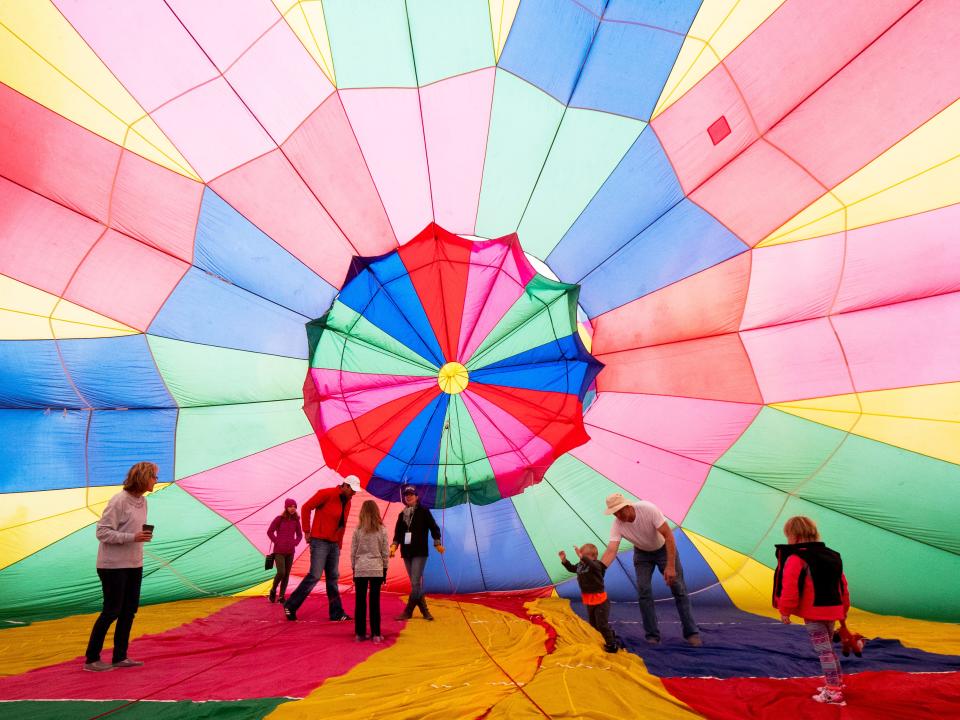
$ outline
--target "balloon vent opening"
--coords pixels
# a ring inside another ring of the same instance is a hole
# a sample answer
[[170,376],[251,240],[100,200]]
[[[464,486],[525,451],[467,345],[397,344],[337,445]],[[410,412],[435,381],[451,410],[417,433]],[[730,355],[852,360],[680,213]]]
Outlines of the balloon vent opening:
[[469,384],[469,373],[466,367],[458,362],[448,362],[439,370],[438,377],[438,383],[442,391],[448,394],[454,395],[463,392]]

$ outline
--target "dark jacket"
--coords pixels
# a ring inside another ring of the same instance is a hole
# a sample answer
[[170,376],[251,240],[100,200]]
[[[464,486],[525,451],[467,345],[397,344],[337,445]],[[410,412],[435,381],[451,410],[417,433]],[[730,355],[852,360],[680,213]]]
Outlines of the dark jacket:
[[578,583],[581,593],[590,594],[605,593],[604,576],[607,568],[600,561],[587,558],[580,558],[579,564],[574,565],[566,559],[562,561],[563,566],[570,572],[576,573]]
[[293,554],[302,537],[299,515],[290,516],[285,512],[272,521],[267,531],[268,537],[273,544],[273,552],[280,554]]
[[[428,532],[432,535],[435,545],[441,544],[441,532],[429,509],[418,503],[414,511],[409,529],[404,519],[402,510],[398,515],[392,542],[400,547],[402,558],[425,557],[429,555],[427,540]],[[411,543],[407,545],[403,543],[404,536],[408,531],[412,534]]]
[[783,615],[796,615],[805,619],[827,621],[843,619],[847,613],[850,602],[840,554],[818,541],[793,544],[783,544],[775,546],[778,563],[774,576],[773,595],[773,604]]

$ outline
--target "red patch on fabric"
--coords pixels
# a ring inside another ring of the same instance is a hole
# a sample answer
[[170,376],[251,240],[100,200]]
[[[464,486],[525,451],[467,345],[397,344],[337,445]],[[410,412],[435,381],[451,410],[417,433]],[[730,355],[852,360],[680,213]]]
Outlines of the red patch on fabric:
[[960,673],[913,673],[882,671],[844,675],[846,708],[816,703],[812,698],[822,681],[820,677],[779,679],[769,678],[663,678],[663,684],[669,692],[705,717],[716,720],[742,720],[750,718],[794,718],[799,720],[841,717],[864,720],[914,718],[942,718],[954,716],[960,704]]
[[725,116],[720,116],[708,129],[708,133],[714,145],[716,145],[732,133]]
[[552,586],[507,593],[490,592],[477,595],[454,595],[430,594],[432,598],[444,599],[456,602],[468,602],[482,605],[497,610],[509,613],[542,627],[547,635],[545,646],[547,654],[554,652],[556,645],[557,633],[554,627],[545,621],[542,615],[530,614],[524,606],[527,602],[550,596],[553,590]]

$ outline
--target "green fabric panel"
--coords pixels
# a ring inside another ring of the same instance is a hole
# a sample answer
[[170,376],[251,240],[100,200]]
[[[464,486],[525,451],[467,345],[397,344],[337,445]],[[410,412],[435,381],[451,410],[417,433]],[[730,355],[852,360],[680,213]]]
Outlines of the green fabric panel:
[[[594,543],[602,553],[608,542],[612,519],[603,514],[605,496],[618,491],[633,501],[637,498],[572,456],[568,454],[559,458],[548,470],[543,481],[527,489],[521,494],[511,498],[540,559],[554,583],[564,581],[572,577],[560,564],[557,554],[562,548],[571,556],[574,544]],[[621,542],[620,551],[631,548],[629,542]]]
[[632,145],[646,125],[643,121],[602,112],[570,108],[564,115],[555,141],[517,232],[525,250],[538,258],[545,259],[555,247]]
[[901,536],[798,498],[790,498],[754,557],[770,567],[775,567],[774,544],[785,542],[782,532],[783,523],[793,515],[807,515],[817,523],[823,541],[842,555],[853,606],[874,612],[947,622],[960,622],[960,556],[915,541],[911,535]]
[[547,94],[530,84],[498,68],[496,75],[489,133],[476,228],[476,235],[493,238],[515,232],[524,210],[548,154],[554,135],[564,111],[564,106]]
[[67,718],[93,718],[109,712],[108,717],[129,720],[258,720],[268,716],[278,705],[290,701],[290,698],[259,698],[233,701],[159,701],[141,700],[132,702],[124,700],[94,701],[72,700],[36,701],[19,701],[3,703],[3,712],[5,720],[63,720]]
[[410,43],[410,34],[404,2],[357,2],[353,0],[324,0],[323,6],[338,88],[383,87],[416,87],[416,79]]
[[576,309],[578,290],[575,286],[568,285],[537,275],[527,285],[523,293],[490,332],[466,363],[467,370],[476,370],[524,351],[569,335],[576,330]]
[[681,527],[716,541],[727,547],[746,555],[753,555],[762,544],[769,529],[782,509],[786,496],[784,492],[714,466],[710,472],[696,499],[684,519]]
[[960,466],[851,434],[822,470],[798,491],[798,495],[803,498],[929,545],[960,554]]
[[414,52],[417,78],[421,86],[452,76],[495,65],[488,1],[484,0],[410,0],[407,4],[407,11]]
[[312,433],[312,429],[302,410],[302,399],[237,405],[185,408],[180,411],[177,426],[175,479],[180,479]]
[[[442,434],[439,459],[443,463],[449,462],[445,469],[442,463],[438,469],[438,506],[450,507],[461,502],[469,502],[480,505],[492,503],[501,498],[490,463],[478,432],[460,394],[451,397],[447,412],[451,430]],[[446,493],[443,489],[446,482]]]
[[399,375],[428,376],[435,375],[439,368],[341,302],[336,301],[324,320],[324,329],[320,334],[310,363],[311,367],[360,372]]
[[734,445],[716,462],[715,466],[785,491],[792,491],[817,471],[844,440],[846,433],[764,406],[755,419]]
[[267,400],[282,400],[302,397],[302,388],[308,365],[304,360],[190,343],[148,335],[148,342],[164,382],[180,407],[245,403]]

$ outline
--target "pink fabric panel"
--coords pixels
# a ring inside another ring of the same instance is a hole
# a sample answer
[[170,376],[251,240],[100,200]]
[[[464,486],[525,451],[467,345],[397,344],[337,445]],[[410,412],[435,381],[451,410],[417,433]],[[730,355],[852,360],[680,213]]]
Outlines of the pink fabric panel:
[[835,312],[845,312],[882,304],[892,303],[960,290],[960,204],[851,231],[847,235],[846,261],[841,289],[836,301]]
[[746,298],[751,269],[751,253],[746,252],[594,318],[593,353],[606,353],[734,332],[738,329]]
[[785,323],[825,316],[829,313],[840,279],[844,256],[843,235],[832,235],[804,241],[754,249],[749,290],[741,324],[742,329]]
[[204,186],[199,183],[157,165],[137,155],[124,151],[117,176],[111,208],[111,226],[132,237],[143,241],[188,262],[192,261],[194,240]]
[[834,317],[834,322],[844,347],[857,390],[864,391],[960,381],[960,293],[955,293],[866,310]]
[[152,117],[188,160],[201,177],[209,181],[255,157],[276,147],[258,122],[250,113],[224,79],[218,78],[179,97],[152,113]]
[[[282,143],[333,91],[333,86],[285,22],[275,15],[277,23],[240,58],[226,74],[226,78],[277,143]],[[228,27],[232,30],[232,15]]]
[[535,464],[551,453],[551,446],[536,435],[520,421],[508,412],[470,391],[469,387],[461,395],[477,429],[485,450],[496,475],[516,465],[518,459],[522,464]]
[[711,467],[709,464],[689,459],[604,430],[592,428],[590,432],[591,438],[589,442],[571,451],[572,455],[629,492],[643,499],[650,500],[660,507],[666,516],[678,524],[682,521],[702,486]]
[[95,245],[81,265],[63,297],[68,300],[142,331],[146,330],[156,314],[190,266],[186,263],[129,238],[110,229]]
[[450,232],[472,234],[475,230],[477,211],[485,156],[494,82],[494,67],[447,79],[422,88],[420,91],[436,222]]
[[322,388],[331,390],[331,395],[323,398],[320,410],[320,419],[324,428],[328,429],[353,420],[376,408],[393,400],[416,393],[434,386],[440,393],[436,377],[400,378],[395,376],[393,384],[368,388],[358,392],[345,394],[335,388],[331,388],[331,375],[337,371],[311,369],[310,373],[318,389]]
[[475,243],[471,251],[470,262],[459,337],[458,359],[463,363],[479,345],[503,314],[522,295],[523,287],[504,270],[512,259],[509,246],[498,242]]
[[828,318],[822,318],[742,332],[741,336],[755,373],[765,404],[842,394],[853,392],[843,352]]
[[336,288],[342,283],[352,257],[356,252],[300,179],[292,167],[278,149],[219,178],[210,185],[219,195],[259,228]]
[[338,94],[333,94],[300,126],[283,145],[284,152],[335,222],[361,255],[378,255],[395,249],[397,243],[383,205],[358,145]]
[[136,2],[121,0],[105,0],[97,3],[84,0],[56,0],[55,4],[111,71],[148,112],[174,97],[216,76],[217,71],[193,39],[162,0],[143,0]]
[[827,190],[787,156],[761,139],[730,162],[691,194],[690,198],[716,218],[748,245],[752,247]]
[[397,238],[402,243],[413,237],[425,228],[433,218],[418,92],[415,88],[342,89],[339,94]]
[[57,295],[62,293],[74,271],[90,248],[104,230],[103,226],[4,179],[0,178],[0,246],[0,272],[32,286]]
[[601,392],[585,414],[584,421],[591,435],[594,428],[620,433],[628,437],[679,455],[706,463],[713,463],[735,443],[759,412],[761,405],[665,396]]
[[[829,187],[836,185],[960,97],[960,24],[956,20],[957,6],[954,0],[927,0],[917,6],[771,131],[770,138]],[[831,3],[830,15],[842,12],[837,3]],[[843,30],[856,34],[859,29],[852,26]],[[878,4],[870,2],[871,15]]]
[[277,9],[270,0],[249,0],[239,3],[234,0],[167,0],[175,14],[188,29],[202,49],[223,72],[270,27],[283,21]]
[[391,387],[401,383],[428,380],[434,384],[438,379],[434,376],[425,377],[390,375],[352,372],[320,368],[310,368],[310,374],[320,395],[331,395]]

